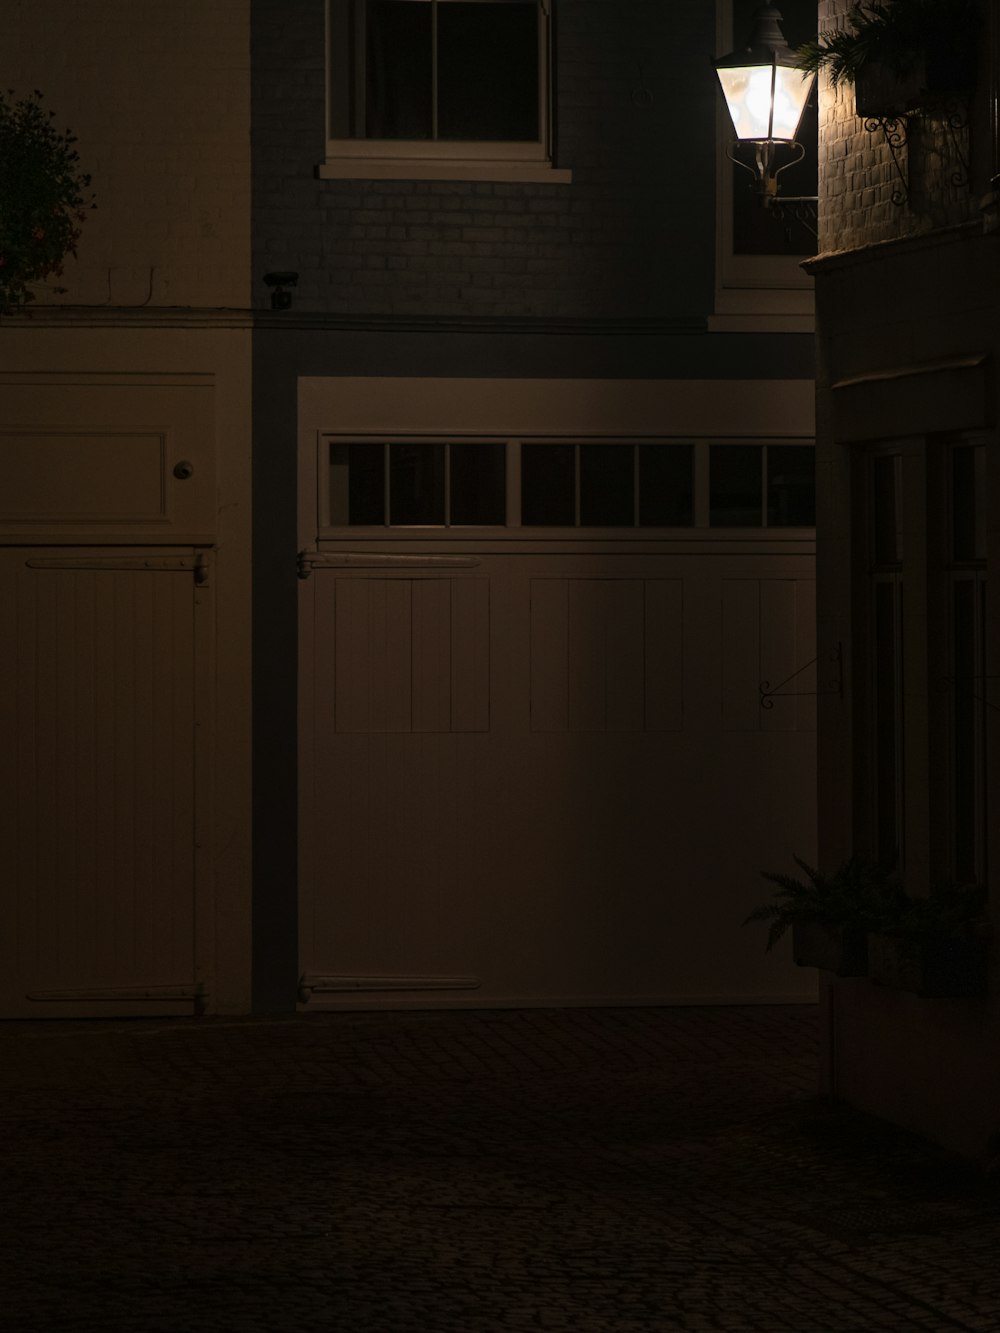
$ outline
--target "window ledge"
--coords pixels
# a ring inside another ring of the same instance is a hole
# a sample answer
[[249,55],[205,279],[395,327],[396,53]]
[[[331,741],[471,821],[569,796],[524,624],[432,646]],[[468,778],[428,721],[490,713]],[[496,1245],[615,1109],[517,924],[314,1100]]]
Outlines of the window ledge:
[[553,167],[549,163],[508,160],[419,159],[407,157],[362,159],[358,157],[327,158],[315,169],[318,179],[376,179],[478,181],[569,184],[573,181],[571,169]]

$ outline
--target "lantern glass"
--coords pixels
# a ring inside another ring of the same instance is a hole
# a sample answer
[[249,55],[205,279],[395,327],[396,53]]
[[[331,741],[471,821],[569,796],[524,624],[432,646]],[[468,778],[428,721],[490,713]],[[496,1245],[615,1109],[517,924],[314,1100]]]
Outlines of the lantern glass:
[[790,142],[795,140],[812,84],[812,76],[792,67],[769,63],[740,66],[720,67],[717,71],[738,140],[761,141],[774,140]]

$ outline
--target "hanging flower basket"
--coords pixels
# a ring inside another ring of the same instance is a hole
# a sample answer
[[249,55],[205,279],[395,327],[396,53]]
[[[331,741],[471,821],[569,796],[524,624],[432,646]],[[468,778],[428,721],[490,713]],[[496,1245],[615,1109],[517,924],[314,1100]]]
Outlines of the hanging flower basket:
[[28,97],[15,101],[12,92],[0,93],[0,314],[20,309],[36,298],[31,286],[62,275],[64,258],[74,254],[88,210],[95,207],[90,190],[90,177],[79,169],[74,135],[54,128],[54,113],[44,110],[41,93],[36,91]]

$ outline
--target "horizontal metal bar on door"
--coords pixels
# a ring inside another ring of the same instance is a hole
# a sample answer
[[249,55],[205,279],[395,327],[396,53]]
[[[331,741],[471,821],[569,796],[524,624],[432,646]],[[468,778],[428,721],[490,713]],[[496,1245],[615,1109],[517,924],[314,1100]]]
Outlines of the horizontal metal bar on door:
[[481,979],[469,976],[404,976],[304,975],[300,980],[299,987],[300,1001],[305,1003],[315,994],[336,994],[366,992],[440,991],[473,990],[480,988]]
[[313,570],[365,568],[382,569],[457,569],[477,567],[481,562],[479,557],[471,555],[398,554],[384,553],[347,552],[325,554],[316,554],[301,551],[299,558],[299,576],[306,579]]
[[182,985],[73,988],[61,988],[38,990],[27,992],[25,997],[30,1001],[43,1002],[90,1001],[115,1002],[138,1001],[156,1001],[169,1002],[178,1001],[203,1002],[207,995],[206,989],[200,984]]
[[196,583],[203,585],[207,583],[209,569],[207,557],[203,554],[188,556],[129,556],[33,557],[24,561],[27,568],[43,570],[178,572],[190,571],[194,573]]

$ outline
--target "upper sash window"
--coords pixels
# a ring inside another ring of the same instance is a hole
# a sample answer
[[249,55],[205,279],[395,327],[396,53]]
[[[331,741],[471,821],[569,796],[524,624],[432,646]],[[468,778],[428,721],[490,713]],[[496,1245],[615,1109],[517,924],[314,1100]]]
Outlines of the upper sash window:
[[570,173],[553,171],[549,138],[549,67],[550,25],[549,0],[328,0],[328,132],[326,160],[318,172],[325,177],[382,177],[447,179],[566,180]]

